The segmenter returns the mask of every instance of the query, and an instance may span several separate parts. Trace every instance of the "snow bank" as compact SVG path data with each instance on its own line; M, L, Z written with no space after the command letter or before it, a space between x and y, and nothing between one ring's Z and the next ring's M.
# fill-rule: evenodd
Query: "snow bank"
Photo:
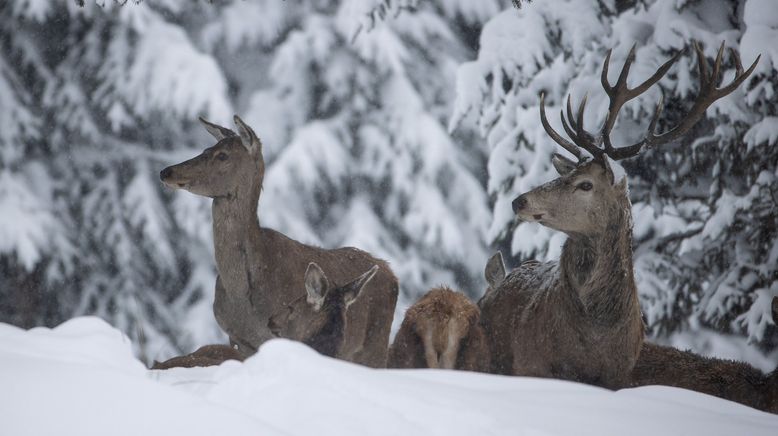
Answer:
M0 434L23 435L57 434L100 435L178 434L345 435L473 435L477 434L514 435L661 435L688 434L724 435L775 435L778 428L778 417L713 397L673 388L647 387L614 392L570 382L434 370L374 370L320 356L301 344L276 339L264 345L258 354L243 363L227 362L219 367L148 371L131 354L131 343L119 332L97 318L76 318L52 330L40 328L26 331L0 323L0 384L3 394L0 398Z

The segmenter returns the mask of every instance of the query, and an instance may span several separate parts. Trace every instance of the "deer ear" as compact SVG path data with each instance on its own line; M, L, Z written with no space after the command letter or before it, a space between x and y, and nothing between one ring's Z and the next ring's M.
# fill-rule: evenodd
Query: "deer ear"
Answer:
M378 265L374 265L371 269L364 273L356 279L340 288L340 290L344 303L348 306L355 301L361 291L375 275L379 269Z
M262 150L262 146L261 142L251 127L246 124L236 115L234 117L234 121L237 127L242 143L251 154L261 154Z
M489 290L487 292L494 290L505 278L506 274L503 257L500 251L499 251L492 256L491 256L487 262L484 273L487 282L489 286Z
M306 270L304 282L307 294L306 299L308 303L312 305L315 311L319 311L323 304L329 285L326 275L316 263L310 262Z
M615 177L607 156L603 156L599 161L603 167L604 168L605 174L611 185L614 185L615 181Z
M215 139L220 140L229 137L233 137L238 135L235 132L229 129L215 124L208 121L202 117L198 117L200 122L202 123L205 128Z
M566 175L573 171L577 166L575 162L555 152L552 157L552 164L558 173L562 176Z

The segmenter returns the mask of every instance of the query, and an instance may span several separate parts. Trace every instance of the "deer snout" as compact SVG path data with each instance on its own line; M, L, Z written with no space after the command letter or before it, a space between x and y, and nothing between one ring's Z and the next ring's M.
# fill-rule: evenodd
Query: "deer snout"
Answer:
M167 186L175 189L182 188L186 189L188 185L188 180L181 177L182 175L180 171L174 172L173 165L164 169L160 173L160 180Z
M171 177L173 173L173 171L171 167L165 167L160 173L160 180L164 182L167 178Z
M526 208L528 202L524 194L520 195L520 196L513 200L512 205L513 210L515 214L518 214L522 209Z

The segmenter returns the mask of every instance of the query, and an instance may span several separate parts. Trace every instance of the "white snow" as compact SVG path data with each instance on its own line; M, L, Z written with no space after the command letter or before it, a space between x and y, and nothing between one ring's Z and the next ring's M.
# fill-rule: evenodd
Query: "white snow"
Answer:
M0 323L0 360L4 364L0 377L0 418L3 434L16 435L72 434L83 435L227 434L296 435L417 435L689 435L774 435L778 426L778 417L717 398L678 389L654 386L615 392L571 382L437 370L374 370L324 357L301 344L283 340L270 341L244 363L229 361L218 367L149 371L133 357L128 339L99 318L75 318L53 329L38 328L27 331Z

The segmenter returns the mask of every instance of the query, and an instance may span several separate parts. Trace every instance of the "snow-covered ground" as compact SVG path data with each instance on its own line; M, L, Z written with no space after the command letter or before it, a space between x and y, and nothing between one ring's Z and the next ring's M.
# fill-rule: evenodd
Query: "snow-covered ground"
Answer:
M245 363L227 362L219 367L150 371L132 355L131 345L124 335L98 318L76 318L53 329L38 328L27 331L0 323L0 435L218 435L488 435L770 435L778 435L778 417L717 398L673 388L647 387L613 392L589 386L561 381L432 370L374 370L324 357L300 344L283 340L270 341Z

